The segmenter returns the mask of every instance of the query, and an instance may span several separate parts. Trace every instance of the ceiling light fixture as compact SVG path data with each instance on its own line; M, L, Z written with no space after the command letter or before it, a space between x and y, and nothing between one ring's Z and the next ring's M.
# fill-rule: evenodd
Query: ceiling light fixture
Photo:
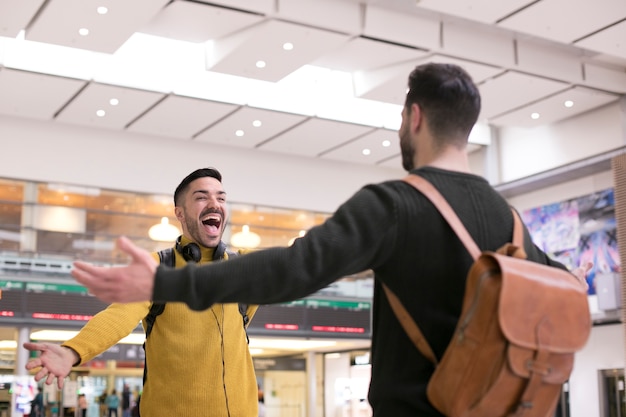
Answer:
M288 42L287 42L283 44L283 49L287 51L293 50L294 46L292 43Z
M104 6L99 6L97 9L97 13L103 15L107 13L108 13L108 8Z
M371 154L371 153L370 149L366 148L362 150L362 154L366 156Z
M385 147L389 147L391 145L391 141L387 140L385 140L382 142L382 146Z
M568 108L569 108L573 107L574 103L572 100L567 100L564 102L564 106Z
M531 114L531 118L535 120L539 119L540 115L539 113L535 112Z
M244 136L245 132L242 130L237 130L235 133L236 136L240 137Z
M81 36L87 36L89 34L89 30L86 28L80 28L78 32Z
M256 67L259 68L265 68L266 66L266 62L261 60L260 60L256 62Z
M99 117L103 117L107 114L106 113L105 111L100 109L96 111L96 115Z
M259 120L254 120L252 123L253 126L256 127L260 127L262 124L263 123Z
M157 241L167 242L171 242L175 241L180 234L179 229L175 226L169 223L169 219L166 217L162 217L161 222L150 227L148 234L151 239Z
M119 104L119 100L115 98L111 98L109 102L111 104L109 105L115 106Z
M5 350L13 350L17 348L17 341L13 340L1 340L0 343L0 349Z
M261 240L259 235L251 231L250 230L248 225L242 225L242 231L237 233L233 234L230 240L231 245L238 248L247 249L252 249L258 247L260 244Z

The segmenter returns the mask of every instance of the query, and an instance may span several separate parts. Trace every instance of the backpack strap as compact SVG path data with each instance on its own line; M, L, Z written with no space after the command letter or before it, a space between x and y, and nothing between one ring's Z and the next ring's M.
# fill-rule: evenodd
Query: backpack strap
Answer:
M151 332L154 325L155 320L158 315L162 314L165 308L165 303L155 303L153 302L148 313L145 318L146 324L146 328L145 332L147 338ZM170 247L170 248L165 249L158 252L160 264L171 267L175 267L175 257L174 248Z
M481 251L449 204L436 188L432 184L422 177L417 175L408 175L403 180L413 186L431 201L445 219L464 245L475 261L480 255Z
M403 179L429 199L448 223L475 261L480 256L481 251L457 215L442 195L431 183L421 176L410 174ZM418 326L395 294L383 283L382 285L391 307L408 336L423 356L429 360L436 366L438 362L434 353ZM512 209L514 219L513 244L504 246L501 251L514 254L519 257L524 257L523 246L523 224L516 211Z
M148 313L144 319L146 326L145 331L146 339L150 335L156 319L158 315L162 314L165 308L166 303L155 303L153 302ZM160 264L171 267L175 267L175 249L171 247L166 249L165 249L158 252ZM143 383L145 384L147 376L147 361L144 359ZM143 345L144 353L145 351L145 339Z
M249 344L249 336L247 330L248 325L250 321L249 317L247 313L248 305L243 303L239 303L238 306L239 311L242 317L244 331L245 331L247 343ZM239 253L237 252L225 250L227 254L229 259L232 258L239 256ZM219 249L219 244L218 247Z

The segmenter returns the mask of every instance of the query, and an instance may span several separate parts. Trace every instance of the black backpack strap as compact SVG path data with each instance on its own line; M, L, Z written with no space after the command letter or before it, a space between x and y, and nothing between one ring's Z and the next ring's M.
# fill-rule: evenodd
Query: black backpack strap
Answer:
M148 313L144 319L145 323L145 329L146 339L150 334L158 315L162 314L165 308L166 303L155 303L153 302ZM168 248L158 252L160 264L172 267L175 267L175 248ZM144 359L144 364L143 383L145 384L147 376L147 361ZM143 345L144 353L145 351L145 340Z
M247 313L248 306L247 304L239 303L238 306L239 311L242 317L243 322L243 326L246 336L247 343L249 344L249 338L247 330L248 325L250 321L249 317ZM224 245L223 253L225 252L229 258L233 258L239 256L239 253L237 252L226 250ZM220 248L220 245L223 245L223 242L221 242L216 249L215 253L217 253ZM220 258L218 259L223 259L223 256Z
M157 316L163 313L165 307L165 303L152 303L150 310L145 318L146 324L146 337L148 337L152 330L155 321ZM165 265L171 267L175 267L175 257L174 248L168 248L158 252L160 264Z

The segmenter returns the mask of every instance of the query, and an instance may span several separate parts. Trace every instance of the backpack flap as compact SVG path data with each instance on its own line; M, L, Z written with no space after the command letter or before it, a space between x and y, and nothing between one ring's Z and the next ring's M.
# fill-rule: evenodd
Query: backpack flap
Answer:
M494 257L500 266L502 275L502 285L499 310L500 321L503 332L510 342L523 347L534 349L541 347L556 353L573 353L583 348L591 332L591 317L586 292L580 283L567 271L520 259L494 254L484 255Z

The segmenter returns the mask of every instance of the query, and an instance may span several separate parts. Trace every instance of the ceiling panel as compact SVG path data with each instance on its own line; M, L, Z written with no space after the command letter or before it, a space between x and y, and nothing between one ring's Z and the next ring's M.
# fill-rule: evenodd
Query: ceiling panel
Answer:
M294 154L305 156L314 157L333 148L337 147L366 133L372 130L372 127L346 123L322 119L310 119L265 143L257 148L263 150Z
M500 76L489 80L479 85L482 107L480 120L489 119L506 113L526 105L530 103L552 95L569 87L566 83L541 78L510 71Z
M360 37L358 37L349 41L337 49L333 50L328 54L324 55L312 62L312 64L337 70L352 72L374 69L384 67L404 61L413 61L426 55L426 52L389 43Z
M166 6L155 18L142 28L141 32L157 36L192 42L205 42L211 39L217 39L257 23L263 20L263 16L210 5L186 1L174 1Z
M207 69L239 76L274 82L278 81L304 65L308 64L329 50L339 46L349 40L348 36L281 21L269 20L253 27L224 38L215 40L212 49L207 58ZM284 43L290 43L294 49L284 49ZM265 67L256 66L259 61L264 61Z
M337 160L347 162L354 162L372 164L382 161L399 154L400 152L398 134L396 130L377 129L376 130L366 134L337 148L331 150L321 155L323 159Z
M490 122L497 126L514 125L520 127L525 127L530 128L538 126L557 122L583 113L618 100L619 96L598 91L582 87L575 87L549 97L539 102L528 105L499 117L491 118ZM538 118L531 117L532 114L538 114ZM571 107L566 106L566 102L571 103Z
M535 2L528 7L498 23L499 26L515 31L567 44L594 33L600 28L606 27L626 18L626 1L620 0L570 1L572 0L543 0Z
M0 36L15 38L20 31L27 27L29 23L44 2L44 0L0 0Z
M408 45L425 49L437 49L440 45L440 25L438 20L430 19L415 15L411 15L393 10L386 9L381 6L367 6L365 14L365 20L363 30L363 34L367 36L404 45Z
M237 109L237 105L197 99L193 98L170 95L136 120L128 127L129 131L147 134L172 137L182 139L190 139L207 127L231 113Z
M625 20L617 24L595 33L575 43L578 46L610 55L626 59L626 20Z
M106 6L107 12L103 14L99 10L100 4L92 1L78 0L54 0L46 2L45 6L32 25L27 28L26 39L34 41L43 42L106 53L113 53L135 32L139 30L155 16L169 0L109 0L101 4ZM88 29L88 35L79 34L79 29Z
M56 118L59 121L68 123L116 129L121 129L163 97L164 94L103 84L90 83L64 108Z
M482 0L449 1L435 0L420 0L418 4L419 8L430 10L485 23L493 24L503 17L511 14L537 0L510 0L504 1Z
M215 4L222 5L230 8L243 10L267 15L275 13L277 1L275 0L256 0L252 1L248 0L194 0L200 3Z
M387 159L386 160L377 162L377 165L394 169L402 169L402 160L401 155L398 155Z
M207 142L239 147L252 148L261 143L268 140L281 133L306 120L305 116L283 113L274 112L267 110L249 107L242 107L228 117L216 123L196 137L197 141Z
M57 112L85 85L84 81L41 74L14 70L3 68L0 71L0 90L2 97L0 101L0 113L4 114L48 120L52 119Z
M279 0L278 3L277 17L283 20L297 22L316 27L349 34L358 34L363 20L360 4L333 0Z

